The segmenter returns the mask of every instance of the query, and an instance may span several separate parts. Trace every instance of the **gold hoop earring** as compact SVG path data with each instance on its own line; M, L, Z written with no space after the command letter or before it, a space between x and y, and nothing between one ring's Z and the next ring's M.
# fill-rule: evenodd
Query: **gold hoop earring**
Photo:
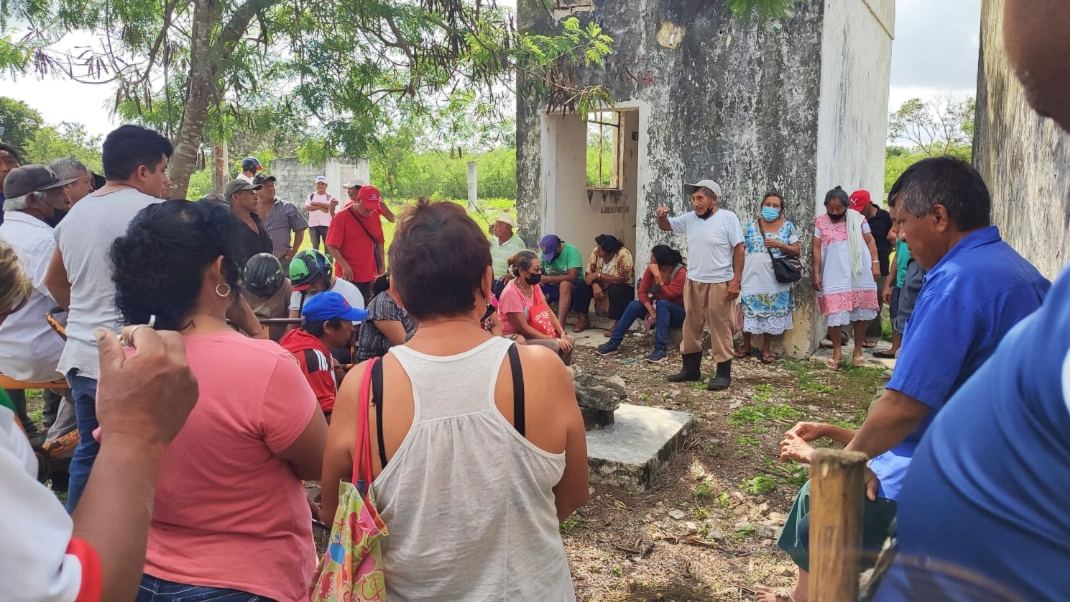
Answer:
M215 288L215 294L220 297L223 298L230 296L231 292L231 288L229 284L225 283L219 283ZM225 292L220 293L220 286L225 287Z

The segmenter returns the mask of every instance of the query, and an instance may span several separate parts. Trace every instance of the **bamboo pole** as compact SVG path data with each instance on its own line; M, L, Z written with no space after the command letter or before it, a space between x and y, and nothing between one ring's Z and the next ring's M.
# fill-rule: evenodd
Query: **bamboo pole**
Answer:
M858 600L864 490L863 486L867 457L861 453L819 448L813 455L811 464L810 519L810 566L809 599L813 602L854 602Z

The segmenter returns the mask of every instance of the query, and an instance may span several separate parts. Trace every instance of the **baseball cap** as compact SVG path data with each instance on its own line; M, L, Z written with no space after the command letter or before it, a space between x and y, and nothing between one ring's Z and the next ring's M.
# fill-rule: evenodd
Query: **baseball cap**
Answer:
M367 316L367 310L355 308L339 293L331 291L326 291L310 297L304 304L301 313L306 320L316 322L329 320L337 318L349 321L363 321Z
M273 182L277 181L276 177L274 176L262 173L255 176L252 182L256 185L261 185L268 182Z
M557 247L562 241L557 235L549 234L541 238L540 245L543 251L543 259L548 262L552 261L557 251ZM550 251L545 250L549 247Z
M717 197L721 197L721 188L718 183L710 179L704 179L692 184L690 183L684 183L684 191L688 196L692 195L699 190L703 188L709 188Z
M374 210L378 210L380 207L381 198L378 189L372 186L364 185L358 190L358 199L367 209Z
M364 180L357 178L352 178L343 185L344 188L359 188L367 186L367 184Z
M67 185L75 181L76 179L59 180L53 170L46 165L32 164L17 168L9 172L4 182L4 197L9 198L20 197L36 191L43 191Z
M502 212L495 218L495 222L501 222L510 226L515 229L517 226L516 220L508 212Z
M849 208L859 212L871 203L871 197L869 191L865 190L857 190L850 195L850 203Z
M324 176L317 176L315 180L315 183L323 183L327 184L328 182L327 178Z
M257 158L253 157L246 157L242 162L242 170L245 171L254 171L254 172L262 170L263 168L261 164Z
M241 179L233 179L225 186L224 193L224 198L229 200L234 193L246 190L258 190L262 187L258 184L253 184Z

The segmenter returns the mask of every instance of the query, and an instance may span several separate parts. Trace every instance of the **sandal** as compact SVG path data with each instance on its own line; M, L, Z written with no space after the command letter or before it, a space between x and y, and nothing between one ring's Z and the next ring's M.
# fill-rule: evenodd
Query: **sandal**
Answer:
M745 358L749 356L753 352L753 348L744 352L741 348L734 351L734 356L737 358Z
M826 367L833 371L837 371L840 369L839 362L833 359L830 359L825 362Z
M868 361L863 357L859 356L855 356L853 359L853 365L856 367L864 367L868 365Z
M609 338L612 336L612 332L611 330L607 330L603 332L603 336L607 338Z
M771 364L775 362L775 357L771 354L762 353L761 358L761 362L764 364Z
M875 348L877 343L874 341L864 340L862 344L863 348Z
M895 359L897 354L887 351L877 351L872 354L875 358L887 359Z

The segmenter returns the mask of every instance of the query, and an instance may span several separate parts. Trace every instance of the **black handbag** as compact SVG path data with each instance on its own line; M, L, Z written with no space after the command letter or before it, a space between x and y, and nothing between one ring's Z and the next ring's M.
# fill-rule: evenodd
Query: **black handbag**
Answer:
M778 258L773 255L771 249L767 247L766 249L770 256L775 278L778 283L792 283L801 279L802 275L802 267L801 263L797 257L782 257ZM760 225L759 232L761 232Z

